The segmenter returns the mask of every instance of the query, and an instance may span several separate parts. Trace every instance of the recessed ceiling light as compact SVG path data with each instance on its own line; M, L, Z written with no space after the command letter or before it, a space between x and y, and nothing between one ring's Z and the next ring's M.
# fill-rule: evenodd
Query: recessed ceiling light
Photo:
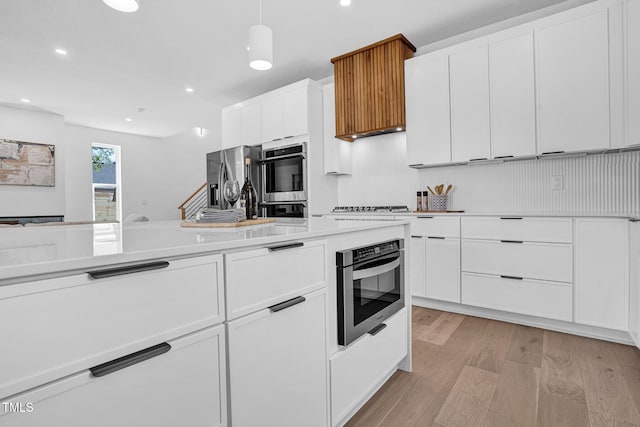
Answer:
M64 55L63 56L68 54L68 52L64 49L60 48L56 48L55 50L55 54L56 53L60 55Z
M139 6L139 0L103 0L103 2L112 8L119 11L124 12L134 12L138 10Z
M351 4L351 0L340 0L340 4L341 6L345 6L345 7L350 5Z
M131 122L134 121L130 118L125 118L125 121L127 122Z
M186 86L185 91L189 93L193 93L194 91L195 90L191 87L187 87Z
M28 103L32 102L30 100L25 98L21 98L20 101L24 103Z

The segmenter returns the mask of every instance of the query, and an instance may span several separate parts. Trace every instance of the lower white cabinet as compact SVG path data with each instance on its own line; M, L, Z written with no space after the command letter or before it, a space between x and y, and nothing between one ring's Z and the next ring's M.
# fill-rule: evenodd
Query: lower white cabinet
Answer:
M411 240L410 255L410 280L412 295L415 296L426 297L426 284L425 269L426 259L425 254L426 250L425 239L419 236L412 236Z
M630 300L629 309L630 307L629 330L630 334L637 347L640 346L640 221L633 221L630 225L630 231L629 235L630 241L630 252L629 256L630 264L630 292L629 294Z
M629 260L629 222L623 219L579 218L575 220L575 297L576 305L575 322L589 325L621 330L628 330Z
M460 240L456 238L448 238L428 237L425 239L426 245L425 255L426 257L426 266L425 270L426 282L426 297L428 298L460 303Z
M396 366L407 356L407 307L403 309L385 321L386 327L375 335L366 334L350 345L341 349L330 358L331 374L331 413L332 425L337 425L345 419L356 407L385 377L395 370ZM312 418L306 417L298 426L307 426L312 425ZM289 424L278 423L278 427ZM266 425L262 422L254 425Z
M328 402L326 346L326 311L327 297L326 290L322 289L303 296L304 300L290 300L294 304L282 309L277 305L235 320L228 322L229 368L231 422L234 427L255 426L273 426L286 427L311 426L326 427L328 423Z
M181 426L200 427L227 426L225 348L224 325L219 325L164 343L153 357L131 364L116 370L108 369L119 363L106 364L101 377L99 370L86 370L3 400L7 405L0 406L0 427L47 427L51 426L82 427L90 426L97 427L129 426L146 427L170 427ZM32 412L21 413L9 411L10 405L28 410L31 403ZM133 357L125 357L129 362Z

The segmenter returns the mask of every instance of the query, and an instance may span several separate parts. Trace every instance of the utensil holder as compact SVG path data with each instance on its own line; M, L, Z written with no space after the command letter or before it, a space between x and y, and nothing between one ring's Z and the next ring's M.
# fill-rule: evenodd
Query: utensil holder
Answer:
M430 199L431 203L431 210L436 211L446 211L447 209L447 202L448 196L446 195L431 195Z

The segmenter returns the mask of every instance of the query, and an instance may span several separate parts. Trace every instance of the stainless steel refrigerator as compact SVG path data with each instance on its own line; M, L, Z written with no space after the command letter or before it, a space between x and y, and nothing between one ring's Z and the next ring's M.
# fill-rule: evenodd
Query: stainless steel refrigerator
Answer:
M251 179L258 197L258 203L263 202L260 199L262 192L261 174L259 168L259 161L261 154L261 146L240 146L234 148L208 153L207 160L208 207L215 209L231 209L229 202L224 198L224 188L226 181L238 181L241 190L245 180L245 158L251 158Z

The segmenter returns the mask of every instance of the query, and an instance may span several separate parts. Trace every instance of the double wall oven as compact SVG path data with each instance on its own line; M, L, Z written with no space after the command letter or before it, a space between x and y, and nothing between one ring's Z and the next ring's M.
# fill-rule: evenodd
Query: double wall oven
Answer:
M404 307L404 242L401 238L380 243L374 245L337 252L336 256L338 288L337 292L338 306L338 344L347 345L366 333L375 334L387 326L382 322Z
M307 217L307 146L305 141L268 148L263 147L261 162L263 188L262 195L262 215L269 217L283 217L302 218Z

